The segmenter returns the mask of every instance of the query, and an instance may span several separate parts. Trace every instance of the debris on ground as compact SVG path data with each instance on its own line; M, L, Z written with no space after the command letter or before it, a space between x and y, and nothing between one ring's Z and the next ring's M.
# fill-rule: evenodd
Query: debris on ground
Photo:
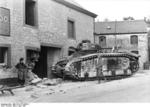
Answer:
M42 84L37 84L36 87L40 88L44 89L42 88L47 88L47 86Z
M30 91L33 91L34 88L32 87L28 87L24 90L28 92Z
M49 86L56 85L62 83L63 80L59 78L57 79L48 79L43 81L42 84L45 85Z
M43 80L39 78L37 78L33 80L32 79L31 84L37 84Z
M46 95L51 95L55 93L56 92L48 92L50 93L46 93Z
M63 92L63 90L60 90L60 92Z
M27 72L26 80L26 84L36 84L42 81L42 79L37 76L37 75L30 71Z
M30 97L35 99L39 98L39 95L37 93L33 93L33 95L32 93Z
M58 91L64 94L67 92L63 90L60 90Z
M30 71L27 73L26 84L36 85L41 88L45 88L45 86L43 85L49 86L56 85L62 83L63 80L59 78L55 79L51 79L45 78L42 79L37 76L37 75Z

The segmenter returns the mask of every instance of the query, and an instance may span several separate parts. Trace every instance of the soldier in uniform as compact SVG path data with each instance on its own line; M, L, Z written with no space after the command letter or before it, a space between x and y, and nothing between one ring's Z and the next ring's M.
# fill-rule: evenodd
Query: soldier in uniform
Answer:
M20 58L19 62L15 67L17 68L18 72L18 83L22 85L24 85L25 81L25 76L27 71L27 67L24 62L24 58Z

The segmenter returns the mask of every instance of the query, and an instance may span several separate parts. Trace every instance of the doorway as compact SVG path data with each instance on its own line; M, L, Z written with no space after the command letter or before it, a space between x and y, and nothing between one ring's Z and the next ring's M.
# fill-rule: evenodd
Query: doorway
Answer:
M54 63L59 60L59 59L61 48L50 47L46 46L41 46L41 50L39 54L39 58L35 65L35 67L33 71L33 72L39 76L41 78L53 78L53 76L51 72L51 69L50 69L53 64Z
M100 36L99 39L99 45L102 47L100 48L105 48L106 46L106 37L104 36Z
M38 60L35 64L35 69L34 67L33 72L39 76L41 78L47 77L47 48L45 47L41 47L41 52L40 50L39 56L40 56Z

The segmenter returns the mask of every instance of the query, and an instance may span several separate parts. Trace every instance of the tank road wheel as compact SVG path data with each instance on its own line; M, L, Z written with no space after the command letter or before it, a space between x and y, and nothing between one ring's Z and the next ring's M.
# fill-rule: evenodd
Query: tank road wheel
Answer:
M139 70L139 66L138 62L133 62L131 65L131 69L132 73L134 73L138 71Z
M115 77L116 77L116 70L112 70L112 76Z
M76 80L82 81L80 80L82 80L79 73L78 72L75 76Z

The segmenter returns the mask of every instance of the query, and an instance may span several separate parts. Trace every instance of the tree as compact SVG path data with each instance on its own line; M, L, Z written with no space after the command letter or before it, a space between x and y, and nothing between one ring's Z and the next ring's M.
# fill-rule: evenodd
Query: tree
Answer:
M124 21L128 21L135 20L133 17L129 16L128 17L124 17L123 19Z
M110 19L106 18L105 17L104 22L108 22L109 20Z

